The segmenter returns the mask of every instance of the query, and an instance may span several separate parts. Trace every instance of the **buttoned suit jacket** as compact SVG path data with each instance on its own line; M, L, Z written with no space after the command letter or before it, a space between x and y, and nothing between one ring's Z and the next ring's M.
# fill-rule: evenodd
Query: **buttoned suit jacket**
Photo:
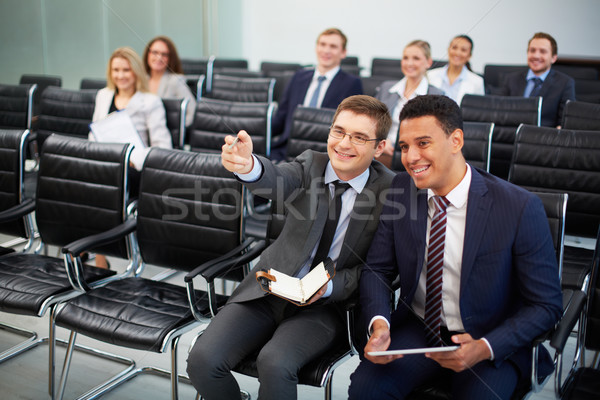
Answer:
M544 81L539 95L543 98L542 102L541 119L541 125L544 126L556 127L562 123L563 110L567 100L575 100L575 86L573 78L563 73L551 69L548 75ZM516 72L508 75L503 83L502 94L506 96L523 96L527 83L527 69L526 71Z
M324 227L328 212L329 190L324 184L324 174L329 159L328 154L307 150L291 162L275 165L265 158L257 156L263 166L263 174L257 182L245 184L251 191L265 197L278 201L277 197L286 201L284 205L286 213L286 220L281 234L261 255L260 260L255 267L236 289L230 298L229 302L244 302L268 295L259 286L255 278L255 272L263 268L272 268L293 276L297 274L316 246ZM343 309L344 303L355 295L361 268L377 226L383 204L382 197L392 181L393 173L376 160L370 164L370 175L362 192L357 195L351 217L336 266L336 272L333 278L333 290L330 297L323 301L324 304L333 304Z
M294 111L298 105L302 105L314 74L315 69L307 69L297 71L290 81L285 90L273 120L272 129L275 147L284 145L289 137L291 130ZM363 93L362 83L359 77L347 73L340 69L332 80L322 101L321 108L327 108L336 109L341 102L346 98L353 95L358 95Z
M551 328L562 314L562 299L555 253L546 216L540 199L533 194L483 171L472 167L472 179L468 194L461 274L459 307L462 321L466 332L476 339L485 337L493 349L496 365L510 359L519 369L524 378L530 373L531 345L534 338ZM404 172L395 177L391 187L392 201L384 206L379 227L373 240L361 278L360 300L367 321L377 314L400 322L409 315L425 257L428 213L427 190L417 190L410 175ZM396 311L390 309L389 286L398 275L400 279L400 299ZM540 370L543 376L551 372L552 366L548 353L544 351Z

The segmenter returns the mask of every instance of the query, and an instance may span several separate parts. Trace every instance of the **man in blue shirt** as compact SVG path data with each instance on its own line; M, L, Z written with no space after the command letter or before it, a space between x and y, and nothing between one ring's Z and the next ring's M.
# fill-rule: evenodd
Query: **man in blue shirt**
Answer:
M527 72L518 72L508 75L503 84L503 95L511 96L542 97L541 125L555 127L561 125L564 106L567 100L575 100L575 84L572 78L551 68L557 59L557 43L551 35L538 31L529 41L527 53L527 61L529 69Z

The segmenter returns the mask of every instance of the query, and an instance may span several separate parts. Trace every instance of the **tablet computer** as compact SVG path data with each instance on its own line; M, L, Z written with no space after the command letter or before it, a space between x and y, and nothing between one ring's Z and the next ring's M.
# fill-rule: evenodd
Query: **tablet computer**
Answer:
M374 356L397 355L420 354L438 352L444 352L457 350L461 346L444 346L442 347L422 348L406 349L400 350L396 350L378 351L368 352L369 355Z

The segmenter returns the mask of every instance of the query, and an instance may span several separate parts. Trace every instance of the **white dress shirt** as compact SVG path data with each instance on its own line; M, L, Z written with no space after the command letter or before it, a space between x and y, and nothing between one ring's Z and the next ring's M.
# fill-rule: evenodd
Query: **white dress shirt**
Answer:
M319 76L324 76L325 80L321 83L321 87L319 92L319 96L317 102L317 108L320 108L326 93L331 82L340 69L340 66L338 66L321 75L316 67L314 73L314 74L306 94L303 105L307 108L318 85L318 80Z
M402 109L408 101L420 95L426 95L428 91L429 83L427 79L424 77L408 99L404 95L406 87L407 79L403 78L397 83L389 89L389 93L396 93L399 97L398 101L391 111L392 120L392 124L387 137L388 142L394 144L397 142L399 127L399 116Z

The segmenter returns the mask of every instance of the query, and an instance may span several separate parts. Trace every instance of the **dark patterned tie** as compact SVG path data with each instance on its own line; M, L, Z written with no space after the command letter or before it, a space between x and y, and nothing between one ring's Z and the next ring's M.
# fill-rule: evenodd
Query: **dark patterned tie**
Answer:
M318 100L320 93L321 87L323 82L326 78L325 76L320 76L317 78L318 82L317 86L309 103L309 107L317 108Z
M335 233L341 212L342 204L341 195L351 186L347 183L344 183L338 180L332 183L335 185L335 191L333 199L330 196L328 215L318 247L315 256L311 265L311 269L327 258ZM329 190L328 185L327 188Z
M532 80L534 83L534 85L529 97L536 97L540 95L541 90L543 83L543 82L540 77L536 77L532 78Z
M434 196L435 211L431 222L427 259L426 299L425 310L426 340L430 346L435 347L443 345L440 335L440 330L442 303L442 285L446 224L446 209L450 202L444 196Z

